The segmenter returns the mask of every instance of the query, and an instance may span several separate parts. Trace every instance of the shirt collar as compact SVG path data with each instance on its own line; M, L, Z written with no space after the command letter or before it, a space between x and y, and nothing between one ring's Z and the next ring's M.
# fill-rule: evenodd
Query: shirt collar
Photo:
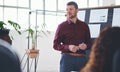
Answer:
M68 22L68 24L73 24L73 22L69 20L67 20ZM78 24L79 20L77 18L76 24Z

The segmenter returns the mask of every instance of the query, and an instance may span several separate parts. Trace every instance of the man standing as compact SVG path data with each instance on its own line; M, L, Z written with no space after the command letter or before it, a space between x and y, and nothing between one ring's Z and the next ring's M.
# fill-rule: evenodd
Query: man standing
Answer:
M63 22L60 24L59 25L56 32L54 40L53 47L56 50L61 51L62 54L60 64L60 72L64 72L79 71L86 63L85 50L86 50L91 47L91 41L89 28L87 24L86 23L79 20L78 19L77 17L78 7L77 3L76 3L72 1L70 2L69 3L68 1L66 10L67 12L67 20Z

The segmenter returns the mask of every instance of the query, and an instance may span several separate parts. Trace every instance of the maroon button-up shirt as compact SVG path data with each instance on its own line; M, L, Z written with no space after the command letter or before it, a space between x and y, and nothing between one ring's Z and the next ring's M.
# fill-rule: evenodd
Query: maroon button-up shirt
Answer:
M69 46L70 45L78 45L82 43L83 41L86 45L87 43L87 49L90 48L91 48L91 41L89 28L87 24L86 23L79 20L78 19L75 25L73 22L69 21L65 21L58 26L55 36L53 46L54 49L57 50L61 51L63 53L71 53L71 50L70 52L68 48ZM85 51L84 50L80 50L77 52L81 53L85 53Z

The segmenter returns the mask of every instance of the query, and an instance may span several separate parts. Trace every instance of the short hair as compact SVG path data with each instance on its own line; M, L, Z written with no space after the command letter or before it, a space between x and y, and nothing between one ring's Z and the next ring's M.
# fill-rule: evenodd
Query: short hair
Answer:
M0 29L0 38L3 38L3 36L8 35L10 30L8 29L2 28L4 29Z
M78 9L78 6L76 2L72 1L71 1L67 3L67 6L72 5L74 5L75 8Z

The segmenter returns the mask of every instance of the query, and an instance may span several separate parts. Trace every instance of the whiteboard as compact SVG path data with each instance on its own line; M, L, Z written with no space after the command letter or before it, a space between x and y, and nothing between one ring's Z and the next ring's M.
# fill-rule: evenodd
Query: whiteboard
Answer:
M90 11L90 23L94 23L103 22L107 22L108 13L108 9L94 9Z
M113 15L112 26L120 26L120 8L114 8Z
M90 30L91 38L97 38L98 37L100 32L100 28L101 24L88 24Z
M77 13L77 15L79 20L84 21L85 21L85 15L86 11L84 10L80 11Z

